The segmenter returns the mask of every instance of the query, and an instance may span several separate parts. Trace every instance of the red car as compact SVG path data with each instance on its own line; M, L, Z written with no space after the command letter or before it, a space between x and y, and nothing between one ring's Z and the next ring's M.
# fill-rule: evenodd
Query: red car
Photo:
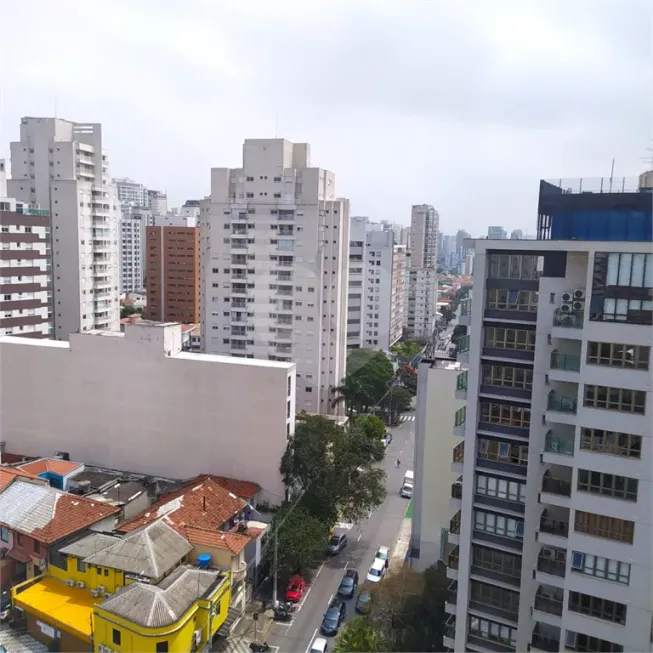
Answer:
M291 579L286 591L286 601L291 602L299 602L306 588L306 583L304 579L298 575L294 575Z

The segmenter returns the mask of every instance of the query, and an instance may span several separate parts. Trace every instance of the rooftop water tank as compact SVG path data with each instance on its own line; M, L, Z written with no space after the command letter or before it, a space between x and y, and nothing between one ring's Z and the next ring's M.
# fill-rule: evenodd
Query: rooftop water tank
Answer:
M210 567L211 559L211 554L200 554L197 558L198 567L201 569L207 569Z

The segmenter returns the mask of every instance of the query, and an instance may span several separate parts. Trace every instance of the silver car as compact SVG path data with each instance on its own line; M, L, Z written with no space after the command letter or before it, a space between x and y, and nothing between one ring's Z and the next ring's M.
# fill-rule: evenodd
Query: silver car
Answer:
M347 535L344 533L335 533L330 539L327 544L326 549L326 553L330 555L336 555L346 546L347 542Z

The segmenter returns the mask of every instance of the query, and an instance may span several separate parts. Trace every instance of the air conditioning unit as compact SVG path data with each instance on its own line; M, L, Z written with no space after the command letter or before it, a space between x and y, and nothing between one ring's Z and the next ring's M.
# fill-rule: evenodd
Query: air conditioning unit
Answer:
M85 585L84 581L77 581L76 583L76 587L82 589L84 589Z
M99 592L95 589L91 589L90 592L91 597L94 598L98 598L99 594Z
M105 592L107 593L104 593L104 598L106 599L110 598L113 594L109 592Z
M583 289L575 289L573 292L573 299L576 301L583 301L585 298L585 290Z
M571 302L572 300L572 293L570 292L564 292L563 294L562 292L561 298L563 302Z
M573 311L573 307L572 303L566 302L561 304L560 309L561 313L570 313Z
M97 588L98 592L101 594L106 592L106 587L102 585L98 585Z
M74 587L75 585L75 580L73 579L68 579L67 581L67 585L70 587Z
M193 636L195 645L199 646L202 636L202 631L203 630L199 629L194 631L194 635Z
M576 300L572 304L574 310L576 311L580 311L584 309L585 303L584 301L580 301Z

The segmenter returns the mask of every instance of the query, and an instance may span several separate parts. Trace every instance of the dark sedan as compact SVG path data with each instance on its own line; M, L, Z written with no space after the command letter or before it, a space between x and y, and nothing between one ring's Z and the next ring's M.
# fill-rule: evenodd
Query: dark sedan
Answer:
M323 635L329 636L333 636L337 635L340 625L344 621L346 613L346 604L340 599L334 599L331 603L327 611L324 615L321 626L320 631Z
M359 578L358 572L352 569L350 569L345 572L337 591L338 596L348 599L353 597L358 586Z

